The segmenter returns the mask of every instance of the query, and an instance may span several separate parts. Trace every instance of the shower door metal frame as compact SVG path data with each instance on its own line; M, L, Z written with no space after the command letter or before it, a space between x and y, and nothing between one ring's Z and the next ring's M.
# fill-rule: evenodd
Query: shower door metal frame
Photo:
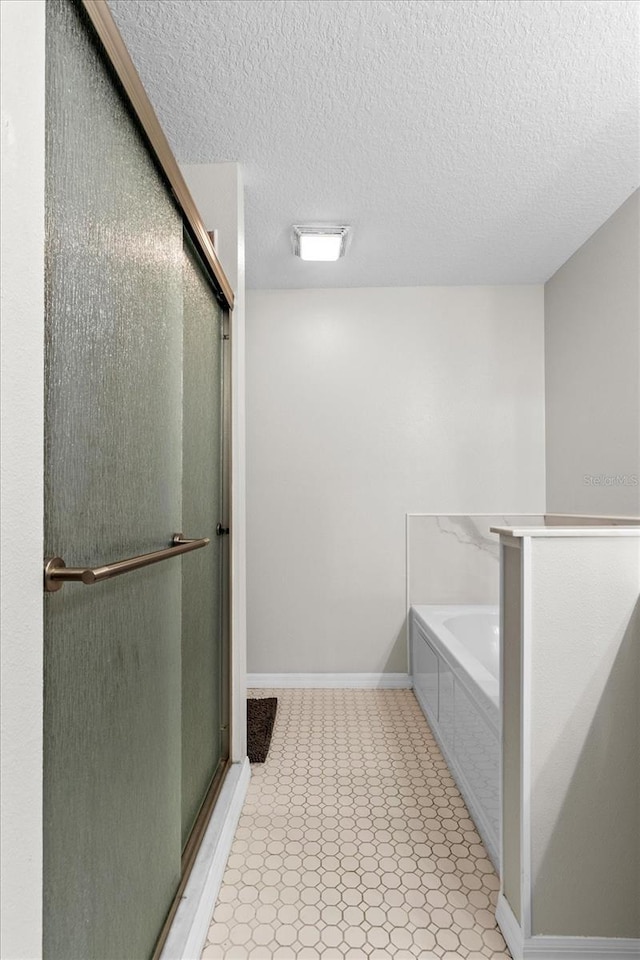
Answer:
M209 236L138 74L105 0L80 0L80 4L85 11L97 36L106 60L122 89L133 113L137 119L149 147L182 215L191 235L192 239L210 272L221 303L231 311L234 304L234 293L221 265Z
M234 294L213 245L123 40L105 0L75 0L84 11L94 32L98 47L136 121L158 169L164 180L207 271L216 297L223 309L223 343L222 360L223 382L222 436L223 466L223 519L231 517L231 481L232 477L231 444L231 338L232 332L231 315L234 304ZM152 960L158 960L167 937L231 761L229 751L232 723L231 622L230 611L231 589L231 553L230 536L223 539L223 602L222 606L223 710L228 725L223 730L223 757L206 794L181 858L181 880L155 946Z

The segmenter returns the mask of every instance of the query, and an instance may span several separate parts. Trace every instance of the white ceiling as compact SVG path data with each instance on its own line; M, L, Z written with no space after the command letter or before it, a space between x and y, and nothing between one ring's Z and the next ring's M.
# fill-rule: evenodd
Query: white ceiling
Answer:
M544 282L639 185L640 5L632 0L275 0L110 0L111 8L179 162L241 161L245 171L248 286L257 288ZM291 224L330 221L353 225L352 241L346 257L335 264L306 264L291 255Z

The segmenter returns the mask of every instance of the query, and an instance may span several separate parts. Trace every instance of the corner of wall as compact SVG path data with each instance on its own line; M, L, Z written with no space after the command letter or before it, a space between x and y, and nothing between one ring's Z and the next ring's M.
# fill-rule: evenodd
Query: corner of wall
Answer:
M16 0L0 4L2 57L1 95L2 99L2 428L1 432L2 554L12 561L3 568L1 673L2 741L1 789L2 793L1 902L2 928L0 954L13 960L33 960L42 956L43 635L42 613L43 501L44 192L45 186L45 0Z
M546 507L547 513L632 516L640 514L640 288L638 281L638 263L640 259L640 190L636 190L545 283L545 385Z

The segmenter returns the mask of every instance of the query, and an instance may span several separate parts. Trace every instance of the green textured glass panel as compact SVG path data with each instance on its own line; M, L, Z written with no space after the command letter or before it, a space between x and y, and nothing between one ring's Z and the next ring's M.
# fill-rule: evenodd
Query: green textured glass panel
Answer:
M182 840L186 842L207 790L222 757L223 689L222 608L222 580L223 538L216 537L215 526L222 518L222 309L215 298L193 246L185 236L183 264L184 301L183 355L184 373L183 400L183 523L185 536L211 537L211 545L193 556L193 563L183 569L182 596Z
M46 455L45 553L62 556L68 565L97 565L169 545L171 534L181 529L182 331L182 222L75 5L63 0L49 0L47 7L47 160ZM150 956L180 879L181 566L192 560L190 554L93 586L70 584L45 598L44 957L49 960L142 960Z

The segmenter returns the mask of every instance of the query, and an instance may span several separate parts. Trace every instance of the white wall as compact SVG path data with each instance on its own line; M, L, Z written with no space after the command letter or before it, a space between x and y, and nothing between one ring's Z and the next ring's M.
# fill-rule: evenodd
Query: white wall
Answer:
M555 513L615 514L640 515L640 302L640 191L636 191L595 233L545 285L547 484L547 511Z
M1 446L2 567L1 620L1 810L0 955L7 960L34 960L42 955L42 697L43 422L44 270L44 59L45 0L7 0L0 5L1 33L2 161L1 172L2 241Z
M397 288L249 291L247 300L248 598L248 672L402 672L407 669L405 634L405 516L406 512L517 514L544 512L543 287L542 286Z
M205 164L180 164L180 169L205 226L208 231L216 230L218 234L216 252L227 277L237 299L244 300L244 219L242 174L238 162Z
M577 525L517 529L502 538L502 633L501 690L504 698L502 775L503 827L502 889L496 914L513 956L638 956L640 929L640 705L637 694L640 663L640 535L636 526ZM587 944L583 937L622 938L619 944ZM565 938L564 943L544 937Z
M240 165L236 163L215 164L181 164L181 170L207 230L218 230L218 257L236 296L231 321L231 377L232 381L231 414L231 450L232 470L231 493L231 554L232 574L231 597L232 697L232 723L231 760L237 762L246 758L246 509L245 308L244 207L244 192Z
M530 732L532 931L534 935L640 938L640 705L638 695L640 668L640 536L532 537L531 574L531 629L530 656L524 658L531 663Z

